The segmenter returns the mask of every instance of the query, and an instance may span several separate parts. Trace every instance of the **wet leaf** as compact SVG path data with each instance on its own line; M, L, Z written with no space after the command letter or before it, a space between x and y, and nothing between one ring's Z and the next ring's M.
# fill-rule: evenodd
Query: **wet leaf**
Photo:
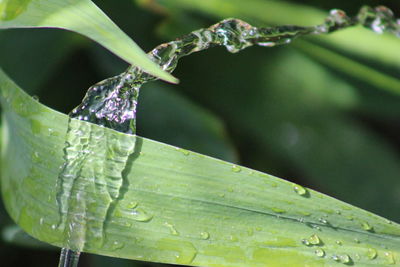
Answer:
M82 203L88 204L82 218L82 225L86 230L84 251L109 256L189 265L252 266L267 264L279 266L292 266L303 264L310 266L333 265L337 263L378 266L397 261L400 256L400 225L309 189L260 172L137 136L130 136L81 121L76 122L97 133L104 132L104 142L125 145L135 141L135 151L129 158L127 163L130 167L125 173L124 193L118 200L109 216L104 217L96 208L108 204L109 199L103 198L101 193L93 187L81 188ZM13 219L28 233L38 239L56 246L63 246L67 241L62 228L57 225L60 218L55 189L62 160L68 117L44 106L21 91L5 74L0 73L1 102L3 110L2 159L2 194L7 209ZM99 156L100 164L114 159L100 156L105 152L95 148L92 156ZM98 228L90 227L96 222L104 222L104 236L98 236ZM377 250L377 257L371 260L370 249Z

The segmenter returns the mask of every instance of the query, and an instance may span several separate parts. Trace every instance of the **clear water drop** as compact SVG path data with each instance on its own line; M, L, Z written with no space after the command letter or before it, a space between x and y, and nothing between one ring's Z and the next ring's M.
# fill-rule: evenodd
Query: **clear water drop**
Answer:
M319 248L315 250L315 255L318 257L324 257L325 255L325 251L322 249Z
M368 222L364 221L360 223L362 224L361 225L362 229L363 229L367 231L373 231L373 228Z
M396 262L394 256L392 252L385 252L384 255L385 260L386 264L390 265L394 265Z
M232 171L237 173L241 171L241 167L237 165L233 165L232 167Z
M307 192L307 189L299 185L295 184L293 184L293 189L297 194L302 196L306 196Z
M339 240L338 239L335 243L340 246L342 246L343 245L341 241Z
M301 243L307 246L310 246L311 245L309 241L307 240L309 239L303 239L302 238Z
M345 264L348 264L352 262L351 257L347 254L344 254L340 255L340 261Z
M176 229L175 226L167 222L165 222L164 225L169 228L171 234L177 236L179 235L179 233Z
M323 224L328 225L329 223L327 219L323 218L319 218L319 222L321 222Z
M367 251L366 255L368 259L372 260L376 258L378 254L377 255L377 250L373 248L369 248Z
M311 235L308 239L309 243L312 245L317 245L321 244L321 241L318 235L315 234Z
M341 261L340 260L340 257L338 255L334 254L331 256L331 259L337 262Z
M149 214L148 212L141 208L136 208L138 209L134 209L131 213L131 218L136 221L141 222L148 222L152 220L153 216L154 215Z
M128 203L127 206L128 209L133 209L137 207L138 206L138 202L132 201Z
M201 239L206 240L208 240L210 238L210 234L207 232L201 232L200 235Z

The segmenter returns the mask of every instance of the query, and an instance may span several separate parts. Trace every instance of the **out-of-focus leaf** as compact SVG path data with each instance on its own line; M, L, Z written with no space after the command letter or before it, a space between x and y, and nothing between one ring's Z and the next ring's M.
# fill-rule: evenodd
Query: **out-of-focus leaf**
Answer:
M377 88L380 88L396 94L400 94L400 79L392 77L386 74L374 69L357 62L339 54L315 44L305 41L299 41L294 45L299 49L318 61L319 61L339 71L344 73L349 76L352 76L361 80L366 83L369 83ZM400 49L400 41L398 45Z
M39 241L35 239L31 236L29 235L18 226L16 225L9 225L11 226L4 227L2 230L2 240L6 242L14 245L18 245L22 246L29 247L36 249L53 249L56 247L51 246L46 243Z
M84 44L83 39L63 31L51 30L27 30L21 29L17 31L12 30L0 32L0 57L1 67L16 79L20 85L32 93L37 93L39 88L43 85L59 66L62 61L75 49Z
M80 187L79 202L70 202L70 206L96 202L96 206L88 205L82 217L86 231L84 251L108 256L172 263L208 266L262 266L266 264L274 266L291 266L306 265L311 266L353 264L380 266L396 261L400 256L400 225L319 193L263 173L140 137L127 135L82 121L74 121L97 135L104 132L104 143L90 139L93 161L101 165L111 158L106 153L120 153L119 148L135 141L135 151L127 163L129 167L124 174L124 192L109 216L103 217L98 211L98 207L109 204L97 189L99 184ZM4 111L1 160L2 166L2 194L7 209L13 219L28 233L38 239L57 246L64 246L67 241L62 227L57 227L60 218L55 189L62 160L68 117L44 106L21 91L4 73L0 72L1 103ZM98 228L93 229L89 226L99 221L104 223L104 236L99 244ZM114 151L104 150L103 145L111 145ZM368 257L372 251L374 257Z
M224 125L212 114L206 110L192 103L183 97L174 92L171 88L165 87L159 83L149 85L142 89L139 105L138 114L138 134L142 135L155 140L167 143L232 162L237 162L237 156L225 130Z
M5 0L0 3L0 29L23 28L60 28L76 32L88 37L99 43L117 55L131 64L142 68L153 75L170 82L178 81L168 73L160 69L160 67L150 60L148 56L124 33L90 0L49 0L45 1L39 0Z

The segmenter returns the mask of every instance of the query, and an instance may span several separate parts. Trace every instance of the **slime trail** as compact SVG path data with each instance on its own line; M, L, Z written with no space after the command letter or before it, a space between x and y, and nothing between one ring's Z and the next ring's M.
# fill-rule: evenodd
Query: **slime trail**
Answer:
M136 109L138 102L139 90L142 85L157 78L143 71L138 67L131 66L124 73L100 82L90 87L81 104L70 113L70 119L64 156L65 162L59 177L57 187L57 200L60 211L60 220L59 227L64 230L66 239L65 247L77 251L83 251L86 242L100 246L104 243L105 235L104 222L106 217L110 216L117 201L123 197L121 188L127 185L123 175L129 155L133 153L135 145L131 138L122 137L115 140L102 129L97 129L89 124L82 124L77 121L82 120L113 129L120 132L131 134L136 134ZM367 6L362 8L356 16L350 17L340 10L332 10L329 15L322 24L308 27L294 26L290 25L264 28L258 28L238 19L226 19L208 28L199 29L174 41L162 44L149 52L148 56L164 70L171 73L175 68L179 59L184 56L216 46L225 46L229 52L234 53L251 46L256 45L269 47L288 44L294 39L301 36L329 33L356 25L362 25L378 33L388 32L400 37L400 21L395 18L391 10L383 6L372 8ZM98 199L92 200L84 196L93 191Z

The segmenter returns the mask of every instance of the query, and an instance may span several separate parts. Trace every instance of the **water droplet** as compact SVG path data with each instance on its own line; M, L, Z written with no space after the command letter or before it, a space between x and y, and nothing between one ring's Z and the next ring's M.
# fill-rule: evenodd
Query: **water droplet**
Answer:
M173 227L175 226L167 222L165 222L164 225L168 227L170 231L171 234L174 235L179 235L179 234L175 227Z
M303 239L302 238L301 243L307 246L310 246L311 245L309 241L307 239Z
M322 249L316 249L315 252L316 256L320 257L324 257L325 255L325 251Z
M42 225L44 224L44 219L42 216L39 221L39 224Z
M390 265L392 265L396 263L394 256L392 252L386 252L384 253L385 261L386 263Z
M318 235L314 234L312 235L308 238L309 243L312 245L319 245L321 242L320 237L319 239Z
M132 201L128 203L127 206L128 209L133 209L137 207L138 205L138 203L134 201Z
M51 224L51 229L54 230L58 227L56 226L58 225L54 224L52 226Z
M331 256L332 260L337 261L337 262L340 261L340 257L337 255L335 254Z
M372 260L376 258L377 257L377 253L376 249L370 248L369 248L366 254L368 259Z
M338 240L335 242L335 243L340 246L342 246L342 242Z
M325 219L323 218L319 218L319 222L321 222L321 223L326 225L330 223Z
M293 184L293 189L297 194L302 196L306 196L307 192L307 189L299 185L295 184Z
M340 261L345 264L348 264L352 262L352 261L349 255L345 254L341 254L343 255L340 255Z
M131 218L136 221L143 222L149 222L153 217L154 216L148 213L143 209L139 208L137 208L131 212Z
M38 102L39 102L39 96L35 95L33 95L32 98L34 100Z
M356 238L354 238L354 242L356 243L360 243L360 240Z
M210 234L207 232L201 232L200 235L201 239L202 239L206 240L210 238Z
M363 229L367 231L373 231L373 228L368 222L364 221L360 223L362 224L361 225L362 229Z
M232 165L232 171L237 173L241 171L241 167L236 165Z

